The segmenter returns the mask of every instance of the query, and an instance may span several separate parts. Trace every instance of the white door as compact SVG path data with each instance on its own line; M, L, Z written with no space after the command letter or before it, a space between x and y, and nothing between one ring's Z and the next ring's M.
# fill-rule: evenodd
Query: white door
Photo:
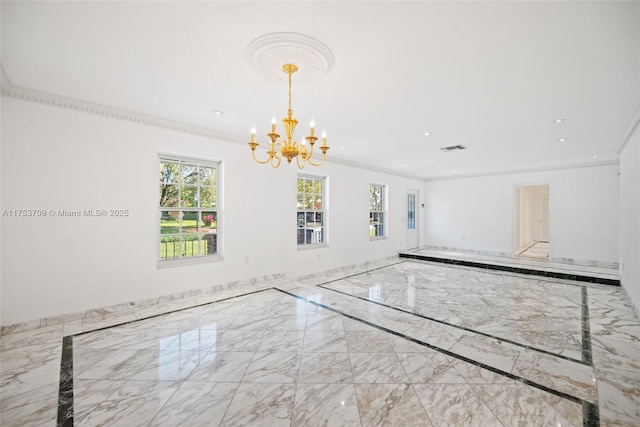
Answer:
M549 212L549 199L548 195L547 195L540 198L539 203L538 226L539 226L538 237L537 241L544 242L549 242L549 226L548 222Z
M417 212L418 196L418 192L414 190L409 190L407 194L407 249L414 249L418 247L418 217Z

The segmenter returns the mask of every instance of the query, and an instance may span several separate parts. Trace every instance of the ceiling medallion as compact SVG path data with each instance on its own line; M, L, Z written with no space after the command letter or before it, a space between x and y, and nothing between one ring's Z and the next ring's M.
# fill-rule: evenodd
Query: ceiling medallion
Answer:
M293 64L297 66L298 70L296 77L296 82L308 82L326 75L334 65L334 59L331 50L323 43L309 36L303 34L288 32L279 32L263 35L253 40L247 47L245 51L245 58L259 73L276 80L287 80L288 76L282 72L282 64Z

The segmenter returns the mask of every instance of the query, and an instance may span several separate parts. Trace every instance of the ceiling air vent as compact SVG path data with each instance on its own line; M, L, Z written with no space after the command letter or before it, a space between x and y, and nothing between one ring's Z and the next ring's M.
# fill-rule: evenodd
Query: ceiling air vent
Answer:
M455 151L459 150L463 150L467 148L466 147L461 145L455 145L453 146L443 147L439 149L445 152Z

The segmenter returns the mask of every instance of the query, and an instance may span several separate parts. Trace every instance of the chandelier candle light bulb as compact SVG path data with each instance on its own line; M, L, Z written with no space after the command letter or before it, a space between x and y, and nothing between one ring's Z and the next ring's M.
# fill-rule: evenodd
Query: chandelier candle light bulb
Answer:
M293 110L291 104L291 86L292 74L298 70L297 66L293 64L284 64L282 70L288 74L289 96L289 100L287 117L282 119L285 129L286 139L278 142L280 135L276 133L276 118L274 112L271 125L271 132L267 135L270 141L269 149L267 151L268 157L264 160L258 160L255 154L255 150L259 144L256 140L255 129L254 125L251 130L251 140L249 144L252 151L252 158L258 163L263 164L270 163L273 168L278 168L284 156L289 164L295 156L298 168L302 169L307 163L313 166L319 166L323 164L326 157L326 153L329 148L326 144L326 133L323 129L322 138L322 144L319 148L322 154L322 158L318 163L314 163L311 159L315 143L318 139L315 135L315 121L313 115L310 122L310 134L305 138L303 134L299 142L293 140L295 130L298 120L293 117ZM308 147L305 142L309 143Z

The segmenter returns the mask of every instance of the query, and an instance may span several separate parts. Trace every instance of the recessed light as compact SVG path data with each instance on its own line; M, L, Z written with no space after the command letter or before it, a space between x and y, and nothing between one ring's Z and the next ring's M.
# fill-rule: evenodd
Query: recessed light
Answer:
M593 155L592 158L596 159L599 157L597 155Z
M346 148L346 147L342 145L343 146L338 147L342 150Z
M554 123L559 124L557 123L561 123L567 119L560 118L562 119L558 119L554 120Z
M407 165L405 162L404 167L408 167L408 163Z
M455 174L458 172L455 170L453 170L452 173Z
M564 142L568 140L568 138L564 137L566 138L561 138L557 140L560 142Z
M213 114L217 116L220 116L224 114L224 112L222 111L217 110L213 111Z
M423 133L425 134L423 135L427 136L431 135L431 132L427 132L429 131Z

